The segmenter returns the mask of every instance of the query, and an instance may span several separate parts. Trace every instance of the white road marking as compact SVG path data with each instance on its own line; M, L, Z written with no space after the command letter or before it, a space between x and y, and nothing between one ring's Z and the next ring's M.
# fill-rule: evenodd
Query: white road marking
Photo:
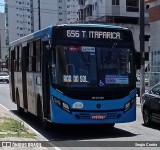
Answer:
M58 147L54 147L54 149L58 150L62 150Z
M10 110L1 104L0 105L0 106L7 110L8 111Z

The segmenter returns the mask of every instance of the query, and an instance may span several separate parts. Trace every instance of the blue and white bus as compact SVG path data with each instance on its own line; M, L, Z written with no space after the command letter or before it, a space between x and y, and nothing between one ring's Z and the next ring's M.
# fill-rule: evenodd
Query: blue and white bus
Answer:
M113 127L115 123L122 123L134 121L136 120L136 69L135 65L136 61L136 54L131 30L118 26L94 24L62 24L64 25L51 26L31 34L15 41L10 44L10 93L12 101L17 104L17 110L20 112L29 112L39 117L45 126L47 122L62 124L105 124L111 127Z

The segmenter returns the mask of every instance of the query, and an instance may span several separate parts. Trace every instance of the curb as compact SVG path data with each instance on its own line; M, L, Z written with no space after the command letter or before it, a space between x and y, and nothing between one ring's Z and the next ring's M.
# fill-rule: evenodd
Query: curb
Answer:
M26 132L31 133L35 133L35 138L32 140L43 141L48 141L45 137L38 132L28 124L22 120L22 119L12 113L11 111L1 104L0 105L0 117L7 117L15 119L19 121L20 121L24 122L25 127L29 130ZM15 138L22 139L18 137L17 137ZM24 141L24 138L23 139ZM26 139L27 141L27 138Z

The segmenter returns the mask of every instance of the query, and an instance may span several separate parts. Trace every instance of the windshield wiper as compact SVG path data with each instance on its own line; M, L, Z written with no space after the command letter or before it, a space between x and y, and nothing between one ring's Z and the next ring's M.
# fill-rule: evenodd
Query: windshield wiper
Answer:
M104 59L103 64L105 64L105 63L110 61L112 53L113 53L115 49L118 44L119 43L114 43L112 47L109 51L109 54L106 55Z

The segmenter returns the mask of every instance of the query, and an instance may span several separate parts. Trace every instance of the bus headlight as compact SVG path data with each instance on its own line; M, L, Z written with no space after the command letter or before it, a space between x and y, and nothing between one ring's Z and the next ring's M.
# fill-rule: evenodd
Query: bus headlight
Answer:
M124 107L124 111L126 112L127 111L131 108L133 107L131 106L134 106L136 102L136 98L133 98L133 99L126 103Z
M54 97L52 97L53 102L57 105L60 106L61 106L61 100L58 99Z
M69 105L63 102L62 103L62 108L69 112L70 112L70 110Z
M125 110L126 112L129 108L130 110L130 105L131 107L130 102L129 100L129 102L125 104Z
M61 100L56 98L53 96L52 97L52 101L58 106L64 110L70 113L71 111L69 105Z

